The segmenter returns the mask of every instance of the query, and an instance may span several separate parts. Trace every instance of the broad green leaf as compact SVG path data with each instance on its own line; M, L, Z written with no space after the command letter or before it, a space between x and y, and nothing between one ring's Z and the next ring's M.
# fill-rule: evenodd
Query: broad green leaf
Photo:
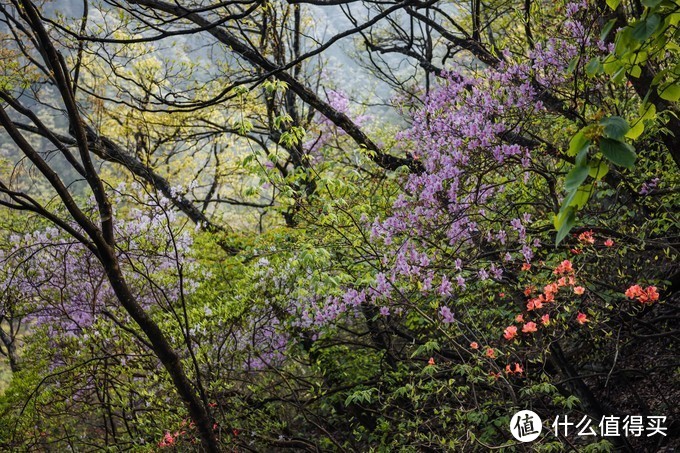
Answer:
M636 65L632 67L630 71L630 75L635 78L639 78L641 74L642 71L640 66L638 65Z
M618 116L610 116L612 117L605 118L600 121L600 124L604 126L604 132L606 137L611 138L617 140L622 140L625 135L629 130L629 126L626 120Z
M619 5L621 2L621 0L606 0L607 5L613 10L616 10Z
M562 213L557 215L555 219L555 226L557 230L556 242L556 246L566 237L570 230L574 227L575 223L575 210L572 206Z
M591 184L587 184L580 187L576 192L574 197L570 203L570 207L571 206L578 210L584 207L587 203L592 193L593 188Z
M588 63L585 68L587 75L592 76L594 76L598 74L602 71L602 65L598 57L593 57Z
M561 219L560 216L573 206L573 201L576 197L578 190L573 191L568 193L563 200L555 220L557 223ZM559 229L558 224L554 228Z
M578 166L587 165L586 161L588 149L589 148L585 147L578 153L575 159L575 166Z
M590 145L591 142L585 136L583 129L573 136L570 141L569 148L566 154L570 156L575 156Z
M645 19L639 21L632 29L632 37L639 42L643 42L647 40L657 29L661 21L659 15L653 14Z
M589 176L597 180L601 180L609 171L609 167L605 161L601 160L596 160L591 162L589 166Z
M663 99L672 102L677 102L680 97L680 84L672 84L667 86L663 90L659 89L659 96Z
M574 72L575 69L578 64L580 57L576 56L578 57L575 57L571 60L569 65L567 69L567 72L570 73Z
M653 119L655 116L656 112L656 108L654 104L649 104L645 105L643 104L640 108L639 112L641 116L641 119L645 120L646 119Z
M589 173L589 166L585 165L579 165L574 167L567 175L565 179L565 188L567 192L573 192L584 182L587 177Z
M604 60L603 65L603 69L605 74L610 75L614 74L622 65L620 61L614 57L610 55Z
M626 143L604 137L600 139L600 150L605 157L615 164L627 168L632 168L637 157L633 147Z
M620 67L612 76L612 82L616 83L620 83L624 80L626 72L626 68L624 67Z
M663 0L642 0L642 5L651 8L655 7L660 4Z
M604 41L609 34L613 27L616 22L616 19L612 19L607 22L603 28L600 37L600 41Z
M632 127L628 132L625 137L630 139L632 140L636 140L644 131L644 123L642 119L639 119L638 121L634 123Z

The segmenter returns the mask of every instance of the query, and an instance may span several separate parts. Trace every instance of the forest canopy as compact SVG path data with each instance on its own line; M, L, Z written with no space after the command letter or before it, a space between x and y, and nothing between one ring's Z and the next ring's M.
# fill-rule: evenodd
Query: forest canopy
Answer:
M680 449L679 267L680 93L679 0L467 0L166 0L0 0L0 451L611 451L652 452ZM537 420L517 417L527 409Z

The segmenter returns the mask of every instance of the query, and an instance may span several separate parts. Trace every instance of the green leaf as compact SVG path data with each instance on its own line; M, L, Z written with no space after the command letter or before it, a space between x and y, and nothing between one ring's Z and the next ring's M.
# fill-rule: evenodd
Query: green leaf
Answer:
M647 7L652 8L653 8L660 4L663 0L642 0L641 4Z
M600 121L600 124L604 126L604 132L606 137L611 138L617 140L623 140L623 138L630 128L626 120L620 117L616 116L610 116L612 117L605 118Z
M603 62L603 69L606 74L610 76L616 72L622 65L621 61L610 54Z
M584 207L588 201L592 193L593 188L591 184L581 186L576 192L575 195L570 203L570 207L571 206L578 210Z
M626 72L626 68L624 67L620 67L612 76L612 82L616 83L620 83L624 80Z
M638 22L632 29L632 37L639 42L643 42L647 40L657 29L661 21L659 15L653 14L645 19Z
M586 72L586 74L592 77L602 72L603 68L603 67L598 57L593 57L588 63L585 68Z
M607 5L613 10L616 10L619 5L621 2L621 0L606 0Z
M616 19L612 19L607 22L603 28L600 37L600 41L604 41L611 31L616 22Z
M567 72L570 73L574 72L575 69L579 62L580 58L579 56L575 57L571 60L569 65L567 69Z
M605 157L615 164L627 168L632 168L637 157L633 147L627 143L602 137L600 140L600 150Z
M642 70L640 66L638 65L636 65L632 67L630 71L630 75L635 78L639 78L641 74Z
M589 173L589 166L585 165L579 165L574 167L567 175L565 179L565 189L569 192L573 192L584 182L587 177Z
M589 176L597 180L601 180L609 171L609 167L605 161L601 160L596 160L591 162L589 166Z
M680 98L680 84L672 84L667 86L663 90L659 89L659 96L663 99L672 102L677 102Z
M634 123L632 127L628 132L625 137L628 138L632 140L636 140L644 131L644 123L642 119L640 119L635 123Z
M575 223L575 210L572 206L562 213L555 216L555 226L557 230L556 242L555 244L556 246L566 237L570 230L574 227Z
M588 147L591 143L590 140L585 137L584 131L583 129L577 133L570 141L569 148L566 154L570 156L575 156L580 153L583 149Z

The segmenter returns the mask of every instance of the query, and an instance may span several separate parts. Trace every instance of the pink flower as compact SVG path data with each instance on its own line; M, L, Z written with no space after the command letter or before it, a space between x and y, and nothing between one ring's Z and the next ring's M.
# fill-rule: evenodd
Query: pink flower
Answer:
M658 300L660 296L656 287L654 286L648 286L645 290L639 285L632 285L625 293L626 297L633 299L637 298L640 303L644 304L649 302L650 303Z
M524 322L523 315L524 314L519 314L515 317L515 321L519 323L520 322Z
M515 366L514 373L520 374L523 373L523 369L519 363L515 363Z
M536 323L532 322L528 322L523 326L522 331L524 333L532 333L537 331L537 327Z
M545 286L544 288L544 292L547 294L556 294L554 293L558 292L558 284L556 283L552 283L550 284Z
M595 242L592 231L582 232L578 237L579 241L589 244L594 244Z
M486 356L492 359L493 359L496 357L495 352L493 348L487 348L486 352Z
M477 342L471 342L470 345L471 348L475 350L476 350L480 347L479 346Z
M587 315L581 312L580 311L577 315L577 321L582 325L588 322Z
M657 301L659 298L659 294L656 287L654 286L650 286L646 288L646 294L649 299L649 301Z
M504 338L509 341L511 341L517 334L517 327L515 326L510 326L505 329L504 334Z
M641 286L639 285L633 285L625 291L625 295L627 298L634 299L644 294L644 292Z
M585 290L585 288L581 286L577 286L573 288L574 293L578 295L580 295L584 294Z
M541 318L541 321L543 325L548 325L550 322L550 318L549 314L545 313Z
M573 268L572 264L570 260L565 260L557 266L554 271L554 274L559 275L573 272Z
M434 366L435 364L434 358L433 357L429 357L431 358L428 361L428 366Z
M612 239L608 238L604 243L605 246L608 247L612 247L614 245L614 241Z

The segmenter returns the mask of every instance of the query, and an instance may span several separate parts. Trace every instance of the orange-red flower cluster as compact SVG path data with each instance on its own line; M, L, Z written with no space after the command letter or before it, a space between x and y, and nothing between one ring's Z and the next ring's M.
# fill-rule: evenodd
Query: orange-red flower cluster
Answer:
M516 326L510 326L505 329L504 334L504 338L509 341L511 341L517 334L517 330L518 330Z
M532 322L528 322L523 326L522 331L524 333L533 333L537 331L537 327L536 323Z
M581 233L578 237L579 241L589 244L594 244L595 240L593 236L593 230Z
M625 293L625 296L630 299L637 299L641 304L649 303L653 303L659 299L659 294L657 288L654 286L649 286L644 290L640 285L633 285L627 289Z
M560 275L570 273L574 272L573 271L573 269L572 264L570 260L564 260L563 262L558 265L554 271L555 276L556 275Z
M524 370L523 369L519 363L515 363L514 371L513 369L512 369L510 364L506 365L505 370L506 374L522 374Z

